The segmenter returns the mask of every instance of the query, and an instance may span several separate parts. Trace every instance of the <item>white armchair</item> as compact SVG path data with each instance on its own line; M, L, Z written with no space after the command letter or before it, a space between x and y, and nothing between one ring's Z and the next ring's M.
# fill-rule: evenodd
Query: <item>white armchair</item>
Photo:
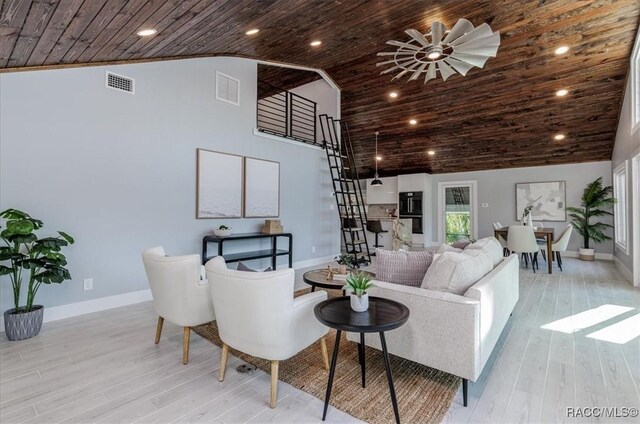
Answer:
M155 343L158 344L161 336L164 319L183 327L183 364L188 364L190 333L191 327L214 321L215 317L211 295L207 280L201 279L201 271L200 256L196 254L181 256L166 256L163 247L154 247L143 252L142 257L158 318Z
M320 323L315 317L313 310L315 305L327 298L327 293L323 291L311 293L294 298L294 269L288 269L269 272L247 272L227 269L224 259L218 256L207 262L205 266L217 319L219 334L223 344L219 380L224 381L225 371L229 347L253 356L271 361L271 390L270 407L275 408L277 401L277 390L279 361L287 359L319 340L324 368L329 367L325 337L329 329Z

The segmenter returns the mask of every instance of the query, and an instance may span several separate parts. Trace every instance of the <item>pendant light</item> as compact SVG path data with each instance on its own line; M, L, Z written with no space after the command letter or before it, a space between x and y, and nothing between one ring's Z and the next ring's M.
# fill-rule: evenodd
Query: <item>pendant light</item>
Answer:
M378 137L379 133L377 130L375 133L375 159L374 157L375 163L375 173L374 178L371 183L372 188L373 187L379 187L383 185L382 181L379 179L377 166L378 160L378 153L377 149L378 143Z

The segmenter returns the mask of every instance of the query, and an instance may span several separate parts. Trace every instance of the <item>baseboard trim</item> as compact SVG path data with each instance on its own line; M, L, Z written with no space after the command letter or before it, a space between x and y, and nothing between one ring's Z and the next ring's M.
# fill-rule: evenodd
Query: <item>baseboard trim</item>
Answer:
M152 300L151 289L137 291L78 302L52 307L45 307L43 321L44 323L101 311L110 309L139 303ZM0 316L0 332L4 332L4 318Z
M49 322L83 315L152 300L151 289L137 291L78 302L52 307L45 307L43 322ZM325 264L333 260L334 256L326 256L296 262L292 265L294 269L300 269ZM4 318L0 315L0 333L4 332Z
M633 284L633 274L629 268L618 258L614 255L613 260L616 265L623 275L632 286Z
M613 254L607 253L603 253L595 252L595 259L602 260L613 260L614 257ZM566 252L561 252L561 256L566 257L574 258L578 258L579 256L579 252L577 251L564 251Z

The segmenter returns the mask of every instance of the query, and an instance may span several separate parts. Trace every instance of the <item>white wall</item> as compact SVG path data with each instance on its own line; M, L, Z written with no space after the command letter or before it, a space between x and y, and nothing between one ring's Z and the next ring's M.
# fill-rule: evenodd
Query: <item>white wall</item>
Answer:
M255 61L235 58L207 58L142 64L0 74L0 209L19 208L45 221L45 235L62 229L76 237L76 244L66 251L73 280L58 286L43 286L36 301L50 307L146 289L147 283L140 257L142 249L163 244L170 254L199 253L202 236L223 223L233 226L235 232L257 231L263 219L223 220L195 220L196 147L279 161L281 165L281 218L285 231L294 233L294 262L334 255L339 249L339 221L335 210L330 210L333 200L325 153L321 150L254 136L257 68ZM215 100L214 87L216 69L241 80L241 99L239 107ZM117 92L103 87L107 69L136 79L136 95ZM10 284L3 280L0 286L0 308L11 308ZM94 277L94 291L83 292L82 280Z
M493 234L492 222L497 221L505 225L516 223L515 184L521 182L554 181L562 180L566 182L566 196L567 206L579 206L584 187L590 182L602 175L604 185L611 185L611 161L587 163L494 170L433 175L433 233L437 238L438 230L438 222L437 218L438 210L438 183L443 182L476 180L478 197L478 237L485 237ZM568 250L576 251L580 248L581 240L580 236L574 230ZM613 243L609 241L595 246L597 253L613 253ZM556 228L556 235L569 224L569 220L565 222L544 222L545 226ZM603 222L613 223L612 219L604 218ZM482 203L488 203L488 208L481 208Z
M289 90L296 94L316 102L316 109L317 113L316 120L316 141L320 142L324 141L320 125L320 120L319 115L325 114L335 119L340 119L339 108L339 91L330 85L325 80L320 79Z
M640 153L640 130L636 130L633 134L631 125L632 121L631 103L632 99L631 92L631 78L629 78L626 85L616 136L612 160L612 166L614 169L620 164L626 161L628 166L627 201L627 219L629 227L629 250L628 254L621 250L616 248L615 255L632 274L634 270L633 257L634 249L638 249L638 246L633 246L633 232L638 230L635 226L640 224L633 222L632 207L632 203L633 195L631 158L636 154Z

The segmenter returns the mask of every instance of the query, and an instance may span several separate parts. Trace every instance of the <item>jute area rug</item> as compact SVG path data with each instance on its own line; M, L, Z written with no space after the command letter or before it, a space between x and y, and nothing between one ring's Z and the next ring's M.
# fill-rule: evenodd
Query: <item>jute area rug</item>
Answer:
M394 417L382 354L378 349L366 347L366 388L361 388L361 378L356 343L347 341L343 332L330 403L335 407L359 419L372 423L394 423ZM399 407L401 423L440 423L449 409L460 383L458 377L395 356L390 354L391 364ZM279 367L279 379L324 401L328 375L323 366L319 342L314 344L288 360L281 361ZM218 334L216 321L192 328L196 333L219 346L223 346ZM269 374L271 369L269 361L247 355L230 348L230 352L244 361L254 365ZM326 337L330 361L336 335L335 330L331 330ZM380 337L376 334L366 334L366 337Z

